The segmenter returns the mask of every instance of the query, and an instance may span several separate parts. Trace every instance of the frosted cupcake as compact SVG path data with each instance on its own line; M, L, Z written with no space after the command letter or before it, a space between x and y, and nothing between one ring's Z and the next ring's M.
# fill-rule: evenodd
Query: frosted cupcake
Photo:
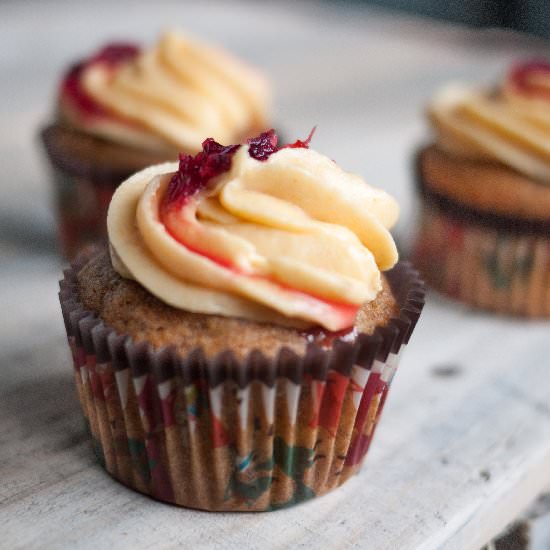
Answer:
M422 203L422 215L414 259L429 285L472 306L498 312L533 317L550 317L550 130L550 65L541 61L514 67L499 87L482 89L455 85L446 87L437 94L429 108L430 121L435 133L435 142L419 152L417 165L419 189Z
M108 211L109 248L79 259L61 282L61 303L74 360L76 384L99 458L111 475L130 487L164 501L200 509L252 511L280 509L328 492L357 472L368 449L400 357L423 307L424 291L416 273L407 264L397 264L397 251L389 230L397 218L398 206L389 195L366 184L360 177L345 172L330 159L308 148L309 139L280 148L272 130L242 145L222 146L209 138L198 155L181 155L179 163L156 165L133 175L117 189Z
M197 153L206 135L225 142L238 142L256 134L268 125L269 96L267 82L260 73L223 51L180 33L166 32L152 48L143 50L132 44L111 44L71 67L62 80L57 100L56 120L42 131L42 138L52 165L56 184L61 246L65 255L71 257L85 244L105 237L105 220L107 207L115 187L130 175L151 164L176 159L178 152Z

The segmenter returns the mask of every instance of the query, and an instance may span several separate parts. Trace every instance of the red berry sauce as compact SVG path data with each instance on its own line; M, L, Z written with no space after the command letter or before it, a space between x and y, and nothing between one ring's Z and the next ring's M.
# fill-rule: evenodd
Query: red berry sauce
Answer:
M314 126L306 140L297 140L293 143L278 147L278 137L273 128L265 132L254 138L249 139L247 142L249 146L249 155L253 158L260 161L265 161L274 153L285 148L308 148L311 140L315 132L316 128Z
M230 170L233 156L240 145L223 146L210 137L202 143L202 151L195 155L180 154L178 171L172 176L160 205L160 217L168 232L177 241L191 251L201 255L239 276L249 276L270 281L276 284L282 289L320 301L330 305L343 321L342 325L352 326L358 309L356 305L333 301L283 285L267 276L247 274L226 259L217 257L209 251L186 242L184 233L174 230L174 224L187 223L184 217L178 217L178 209L193 207L193 199L201 192L208 189L212 179ZM278 138L274 130L270 130L248 140L250 157L264 162L272 154L281 149L277 147ZM315 329L303 333L308 342L315 342L324 347L329 347L336 338L351 342L356 337L352 327L351 328L338 332L332 332L321 329ZM299 140L287 147L308 148L313 132L313 130L305 141Z
M546 75L550 80L550 62L543 60L535 60L529 62L523 63L512 68L508 77L509 82L515 87L517 91L525 95L535 97L543 97L550 100L550 91L545 87L541 87L532 81L532 76L537 73L541 73Z
M194 156L180 153L178 170L172 177L163 200L163 207L179 208L186 203L189 198L197 194L208 186L209 180L231 169L231 160L239 145L223 146L211 138L207 138L202 144L203 150Z
M208 138L202 143L203 150L194 156L180 153L178 170L172 177L163 200L162 208L173 207L181 207L190 198L208 187L209 181L230 169L233 156L240 145L232 145L224 146L218 143L212 138ZM314 133L314 127L305 141L300 140L282 147L277 147L278 137L273 128L247 141L249 148L249 155L256 160L265 161L274 153L283 148L308 148Z
M313 137L316 130L316 126L314 126L310 132L310 133L306 139L307 140L297 140L293 143L282 146L280 149L289 148L304 148L308 149L311 141Z
M277 144L278 142L278 137L273 128L253 138L250 138L247 142L249 146L249 156L259 161L265 161L274 153L278 150Z
M97 63L106 64L109 68L113 69L137 56L140 50L136 45L124 43L114 43L106 46L89 58L76 64L71 67L62 82L61 87L61 95L71 101L73 105L78 111L80 115L87 117L111 117L110 113L87 94L81 85L81 76L84 70L90 66Z
M125 62L129 61L136 57L140 52L140 48L134 44L126 43L111 43L104 47L96 54L89 59L87 63L89 64L98 63L105 63L113 67Z
M302 334L308 343L314 343L323 348L331 348L337 339L346 342L353 343L357 337L358 333L354 325L349 328L337 331L331 331L318 327L303 331ZM356 313L358 308L354 308L354 313Z

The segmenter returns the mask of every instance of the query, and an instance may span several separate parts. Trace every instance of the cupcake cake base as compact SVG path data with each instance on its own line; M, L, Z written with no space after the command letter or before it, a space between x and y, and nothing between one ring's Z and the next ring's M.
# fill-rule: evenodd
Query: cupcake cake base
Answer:
M65 273L60 295L79 397L99 461L114 478L134 489L160 500L187 507L223 511L260 511L281 509L318 496L342 484L360 468L372 438L400 357L424 304L424 288L416 273L406 264L400 264L386 274L396 303L395 314L369 334L357 334L351 342L336 340L327 348L311 342L301 354L282 346L273 357L256 349L241 358L229 349L207 356L201 348L184 355L173 347L153 348L149 343L139 342L107 325L82 303L77 276L82 265L78 263Z

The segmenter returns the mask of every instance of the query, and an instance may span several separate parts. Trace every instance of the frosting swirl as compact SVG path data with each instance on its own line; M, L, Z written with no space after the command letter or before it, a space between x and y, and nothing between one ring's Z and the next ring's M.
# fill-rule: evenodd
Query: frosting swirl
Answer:
M59 100L60 116L71 124L85 131L115 141L143 148L162 151L198 151L205 135L211 135L217 140L229 142L241 139L245 134L265 127L269 101L268 86L262 75L222 50L176 32L165 32L154 47L146 51L129 44L112 44L71 69L63 82Z
M429 108L429 115L437 135L437 142L440 147L452 154L482 160L497 161L529 177L550 185L550 63L534 62L517 66L511 70L500 89L493 91L478 90L459 85L449 85L438 93Z
M205 140L202 152L194 157L181 155L179 168L175 163L155 166L139 172L120 185L111 202L108 217L108 229L114 267L122 276L134 278L165 303L190 311L248 318L298 326L320 325L334 332L352 326L360 305L374 299L381 288L381 270L391 268L397 260L395 244L388 230L397 220L398 207L394 199L382 191L369 186L358 176L345 172L327 157L307 148L308 140L282 148L276 147L276 137L272 131L250 141L248 145L223 147L212 140Z

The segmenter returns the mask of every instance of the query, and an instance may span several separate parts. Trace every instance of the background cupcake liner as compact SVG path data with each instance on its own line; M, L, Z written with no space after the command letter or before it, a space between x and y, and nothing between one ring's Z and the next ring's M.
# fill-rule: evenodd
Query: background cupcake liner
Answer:
M550 230L540 229L532 226L522 227L521 223L506 223L502 220L487 220L481 212L477 218L468 211L469 217L464 217L424 197L419 230L414 253L414 261L428 284L438 290L452 297L476 307L502 313L533 317L550 317ZM461 211L457 204L456 211Z
M74 364L74 372L78 394L99 460L113 477L132 488L160 500L184 506L209 510L262 511L283 508L323 494L342 483L358 470L369 447L399 359L417 321L424 303L424 286L409 264L400 264L387 275L400 308L399 315L372 335L360 335L354 344L337 341L329 352L311 344L302 357L284 348L273 360L254 350L241 362L229 350L209 359L199 349L182 358L171 348L154 350L146 343L137 343L107 327L79 302L75 277L80 265L74 264L61 282L60 301Z
M116 187L124 178L112 183L107 181L95 180L89 177L73 175L60 169L53 168L51 172L54 186L58 228L58 239L62 255L69 259L73 258L88 245L100 242L107 238L106 227L107 210Z
M41 138L48 157L54 188L58 225L58 237L62 254L69 259L74 258L78 252L91 243L96 243L106 238L106 217L111 198L118 184L128 177L132 172L110 169L103 164L92 163L77 154L70 154L63 149L64 143L55 138L58 132L56 124L43 128Z

